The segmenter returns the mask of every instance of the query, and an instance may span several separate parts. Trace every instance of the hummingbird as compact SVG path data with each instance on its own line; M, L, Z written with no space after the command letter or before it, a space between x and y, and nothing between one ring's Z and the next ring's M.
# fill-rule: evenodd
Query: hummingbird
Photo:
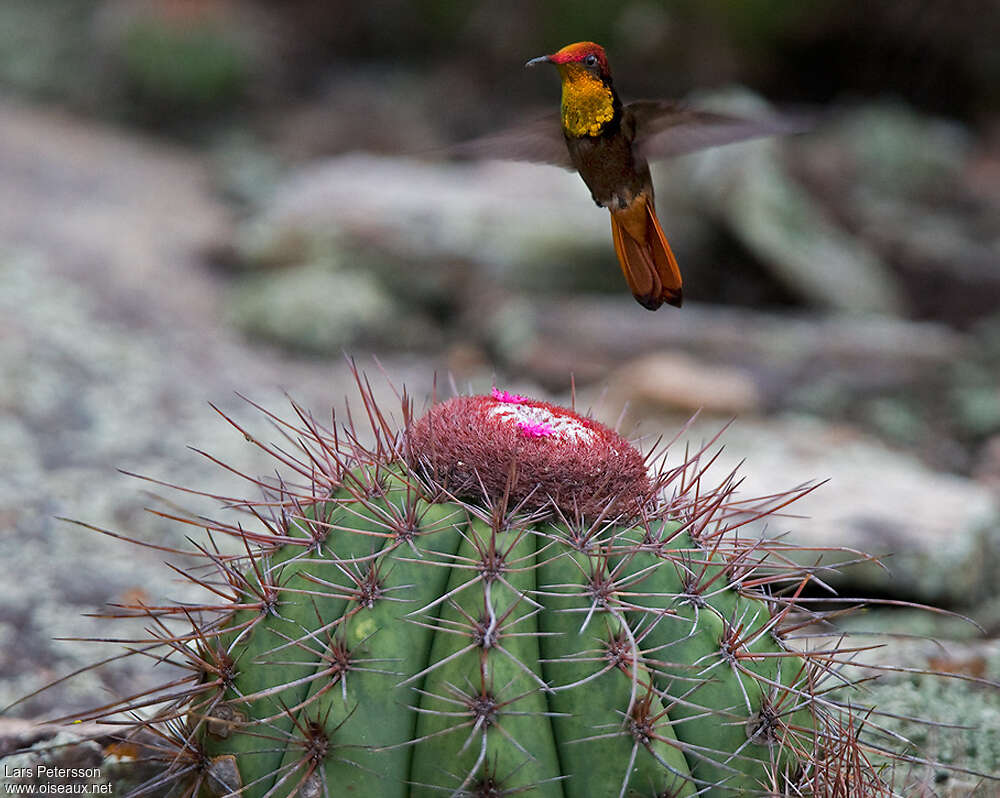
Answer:
M623 104L615 89L604 48L591 41L569 44L556 52L529 60L525 65L554 64L563 83L560 113L477 141L467 152L556 165L578 172L598 206L610 210L613 243L624 277L635 299L650 311L666 303L680 308L683 298L681 273L656 214L649 161L760 136L792 131L786 123L750 120L694 109L669 101L637 101Z

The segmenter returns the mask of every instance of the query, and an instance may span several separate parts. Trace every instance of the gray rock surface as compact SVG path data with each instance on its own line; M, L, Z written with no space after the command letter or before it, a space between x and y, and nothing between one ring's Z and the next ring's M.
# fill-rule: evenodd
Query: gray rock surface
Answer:
M951 120L924 115L899 103L883 102L864 105L842 112L800 142L796 160L800 174L836 217L888 263L907 290L907 304L914 315L948 319L959 324L995 312L1000 288L1000 223L1000 193L996 188L996 148L989 140L976 142L967 129Z
M445 164L355 153L315 163L288 178L276 191L269 205L244 228L239 240L250 259L285 262L307 256L317 241L374 241L385 251L417 260L467 260L495 270L534 266L554 257L572 263L572 255L611 241L606 212L597 212L578 177L561 170L520 163L492 162L469 164Z
M603 379L610 369L635 358L663 351L682 351L713 364L740 368L756 375L767 405L788 406L776 399L793 391L834 383L856 391L866 386L903 384L938 372L967 353L969 343L965 336L941 324L910 322L881 317L860 318L768 313L739 308L686 303L681 312L658 313L655 317L635 312L631 297L574 297L565 299L521 299L493 309L493 333L512 368L533 373L538 379L555 372L559 364L572 364L579 377Z
M389 339L389 330L399 332L400 309L370 272L330 268L320 264L295 267L249 276L236 287L227 305L227 317L235 326L253 338L273 342L292 350L335 355L356 344Z
M747 533L773 537L787 535L787 541L816 549L815 556L802 555L802 561L815 562L827 547L845 547L848 551L823 554L824 563L845 562L857 559L855 552L866 552L881 558L883 568L869 562L820 576L846 595L879 595L965 608L994 594L1000 559L1000 505L995 494L971 479L932 471L912 457L890 449L856 429L805 418L788 417L761 421L739 420L724 432L721 456L706 473L705 485L717 484L736 467L744 478L738 494L745 499L772 496L810 482L826 481L787 509L788 516L768 519L767 527L755 522ZM667 464L680 464L685 440L695 449L720 431L719 421L698 421L666 457Z
M721 216L728 228L787 289L813 306L851 313L899 314L905 306L901 287L885 262L865 242L843 229L812 195L790 175L779 155L779 142L773 139L714 149L672 165L673 183L688 184L703 211ZM706 107L749 117L766 114L767 110L757 98L743 91L711 98Z
M993 798L1000 792L1000 786L976 774L997 775L1000 771L1000 645L996 639L983 639L973 625L961 619L922 611L874 610L840 620L833 635L813 638L814 645L830 644L844 634L862 633L851 642L871 647L858 656L858 661L841 672L845 678L866 680L860 688L837 691L837 700L874 705L876 709L868 723L908 740L914 761L895 766L895 789L899 795L979 796ZM964 769L972 772L950 771L941 765ZM921 723L916 719L931 719L935 724Z

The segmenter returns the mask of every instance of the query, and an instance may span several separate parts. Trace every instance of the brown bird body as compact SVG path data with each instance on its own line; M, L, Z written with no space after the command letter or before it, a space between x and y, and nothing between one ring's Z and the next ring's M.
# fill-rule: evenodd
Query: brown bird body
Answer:
M656 310L663 302L680 307L682 300L682 280L679 268L656 216L653 187L648 162L635 150L635 123L630 110L616 108L616 116L596 135L574 136L566 133L566 142L572 163L587 185L595 202L610 211L614 246L624 276L636 300L649 310Z
M651 311L664 304L682 305L682 278L656 214L649 161L759 136L791 131L785 123L752 121L683 107L671 102L641 101L622 104L615 90L604 50L594 42L580 42L566 46L555 53L530 60L528 66L546 62L557 66L562 82L562 100L558 119L548 117L509 131L477 140L460 148L465 154L494 156L553 164L577 171L587 185L596 204L610 210L614 245L622 271L636 300Z

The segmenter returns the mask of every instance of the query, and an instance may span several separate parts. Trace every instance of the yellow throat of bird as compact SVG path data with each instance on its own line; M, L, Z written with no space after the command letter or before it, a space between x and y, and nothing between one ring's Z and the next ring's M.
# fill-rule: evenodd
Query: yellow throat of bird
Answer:
M612 90L602 80L576 64L560 65L562 84L561 116L563 128L567 135L574 137L593 136L599 135L604 127L614 116L614 96Z

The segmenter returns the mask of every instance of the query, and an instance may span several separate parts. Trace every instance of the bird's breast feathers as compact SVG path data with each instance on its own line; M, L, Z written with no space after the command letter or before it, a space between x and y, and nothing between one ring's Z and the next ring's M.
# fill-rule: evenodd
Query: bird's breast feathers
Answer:
M595 136L600 135L606 125L614 119L615 114L614 93L610 87L589 73L582 72L578 74L567 74L563 80L561 113L563 129L566 135L573 137Z
M613 135L588 137L565 137L572 163L590 190L596 205L613 209L622 209L630 205L636 196L644 192L653 194L648 166L645 161L637 160L632 150L631 141L620 131Z

